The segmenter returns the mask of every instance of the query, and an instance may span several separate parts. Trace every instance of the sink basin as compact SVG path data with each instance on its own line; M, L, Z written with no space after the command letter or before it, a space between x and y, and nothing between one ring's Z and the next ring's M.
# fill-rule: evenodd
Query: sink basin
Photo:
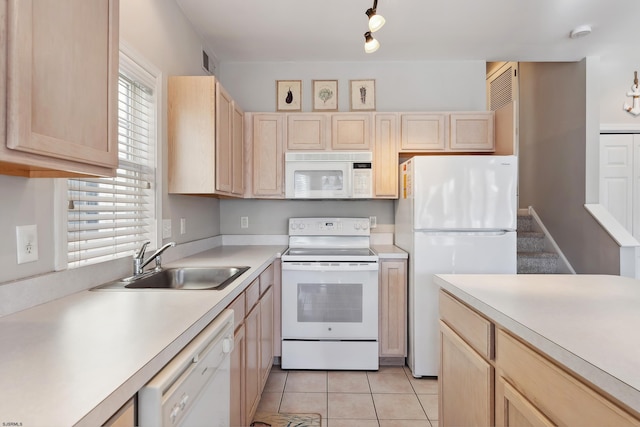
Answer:
M242 267L190 267L170 268L146 275L140 278L131 280L118 280L98 287L93 289L167 289L190 290L221 290L250 268L246 266Z

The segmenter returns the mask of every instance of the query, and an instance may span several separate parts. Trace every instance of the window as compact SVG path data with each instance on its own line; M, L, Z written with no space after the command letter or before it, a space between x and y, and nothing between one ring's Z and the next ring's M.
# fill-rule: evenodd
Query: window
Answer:
M147 240L156 245L156 154L157 124L156 115L157 97L156 90L158 78L136 63L125 53L121 52L118 91L118 140L119 162L116 178L72 179L67 180L68 207L67 224L67 264L69 268L86 265L131 255Z

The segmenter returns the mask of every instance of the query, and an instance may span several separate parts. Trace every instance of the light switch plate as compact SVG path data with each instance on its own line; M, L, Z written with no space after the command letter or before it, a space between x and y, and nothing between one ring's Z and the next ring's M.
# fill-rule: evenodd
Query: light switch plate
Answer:
M243 216L242 218L241 216L241 228L248 228L249 226L248 222L249 218L247 216Z
M180 234L182 235L186 234L186 219L184 218L180 218Z
M17 263L21 264L38 260L38 248L37 229L37 225L26 225L22 226L17 226L16 229L17 253Z

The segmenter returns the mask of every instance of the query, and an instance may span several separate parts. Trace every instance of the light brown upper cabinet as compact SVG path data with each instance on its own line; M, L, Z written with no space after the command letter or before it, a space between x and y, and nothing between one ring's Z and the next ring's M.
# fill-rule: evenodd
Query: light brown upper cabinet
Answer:
M481 111L479 112L453 112L431 113L415 113L401 114L401 152L413 152L417 153L424 152L495 152L494 115L493 111Z
M485 112L457 113L450 113L450 150L455 151L473 152L476 151L495 151L494 124L494 113L490 111Z
M5 139L0 145L0 173L32 177L113 176L118 163L117 110L119 7L119 0L69 0L62 2L38 0L9 0L0 3L0 19L6 27L6 44L0 45L0 96L7 101L0 104L0 133Z
M325 149L327 137L327 116L323 114L289 114L287 117L287 150L311 150L320 151Z
M398 197L398 153L397 142L399 133L397 115L393 113L387 114L375 114L375 126L373 150L374 198L389 198L394 199Z
M171 76L168 82L168 92L169 188L169 193L243 197L243 161L242 110L235 107L235 103L214 76Z
M447 118L445 114L433 113L418 113L414 114L401 114L401 151L444 151L446 147L446 139L448 138L447 125Z
M284 198L284 155L283 151L284 145L284 115L276 113L259 113L250 115L247 120L248 124L246 128L251 136L247 136L248 144L248 150L252 155L252 166L247 167L247 180L253 185L248 197L263 198Z
M349 113L337 113L331 115L331 148L335 150L371 150L371 114Z

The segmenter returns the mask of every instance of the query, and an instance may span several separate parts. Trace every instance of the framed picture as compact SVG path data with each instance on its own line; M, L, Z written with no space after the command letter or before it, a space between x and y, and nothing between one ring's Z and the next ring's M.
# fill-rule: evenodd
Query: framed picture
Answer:
M277 111L302 111L302 80L277 80L276 85L276 101Z
M350 111L371 111L375 110L375 80L370 79L368 80L350 80Z
M313 111L338 111L338 80L312 80L313 100Z

